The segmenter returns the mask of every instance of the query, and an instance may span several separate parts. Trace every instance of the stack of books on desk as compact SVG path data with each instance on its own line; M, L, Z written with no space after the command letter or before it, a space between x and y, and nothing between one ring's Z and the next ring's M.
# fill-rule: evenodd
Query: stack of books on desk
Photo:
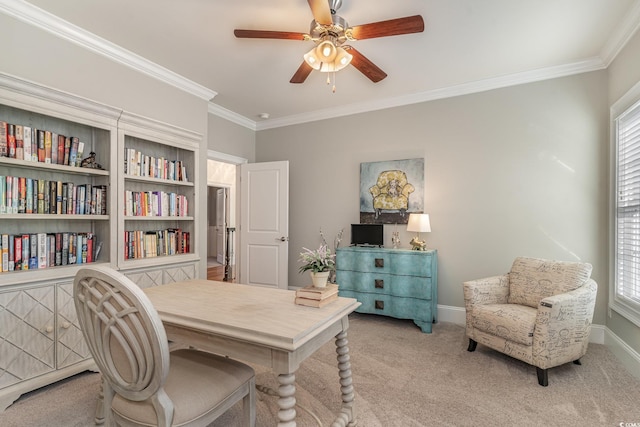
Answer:
M326 288L318 288L311 286L296 290L295 304L320 308L338 299L338 284L327 284Z

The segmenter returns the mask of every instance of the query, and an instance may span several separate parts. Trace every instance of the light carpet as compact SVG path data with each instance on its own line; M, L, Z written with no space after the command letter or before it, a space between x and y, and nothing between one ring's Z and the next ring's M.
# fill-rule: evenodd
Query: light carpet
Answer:
M467 340L462 326L448 323L434 324L433 334L424 334L410 321L354 313L350 317L349 344L359 427L467 426L618 426L622 423L640 423L640 381L631 375L605 346L591 344L580 366L568 364L549 370L549 387L538 386L535 368L482 346L472 353L466 352ZM93 373L84 373L23 396L0 415L0 426L7 427L92 426L100 375ZM334 343L328 343L303 363L296 375L296 396L298 404L316 414L323 426L330 426L341 405ZM258 392L257 411L257 427L274 426L277 422L277 398ZM215 427L239 427L240 406L235 406L210 426ZM277 379L266 368L255 366L258 384L277 389ZM298 408L298 426L311 427L318 425L312 416Z

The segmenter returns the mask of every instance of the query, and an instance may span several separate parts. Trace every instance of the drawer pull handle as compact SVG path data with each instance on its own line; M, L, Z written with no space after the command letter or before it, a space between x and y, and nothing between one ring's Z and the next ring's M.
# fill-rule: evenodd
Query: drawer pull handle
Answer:
M375 300L375 309L384 310L384 301L379 300Z
M375 258L375 264L374 264L376 268L384 268L384 259L382 258Z
M384 289L384 280L382 279L375 279L375 288L378 289Z

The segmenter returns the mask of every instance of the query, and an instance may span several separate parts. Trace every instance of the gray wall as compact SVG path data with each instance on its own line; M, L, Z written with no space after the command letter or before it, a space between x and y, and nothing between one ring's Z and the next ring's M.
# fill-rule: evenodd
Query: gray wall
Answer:
M208 149L246 159L250 162L255 162L255 133L254 131L209 113L208 118L209 136Z
M640 33L638 31L616 58L608 69L609 73L608 77L609 87L609 106L611 106L635 85L640 84ZM612 310L609 314L610 316L607 320L607 327L636 351L640 353L640 328L628 320ZM611 286L613 286L613 271L610 275Z
M346 229L343 243L349 243L349 224L359 222L359 164L363 162L425 157L425 210L431 217L432 232L426 235L428 246L439 251L439 305L463 307L462 281L508 272L514 257L521 255L593 263L593 279L605 285L599 288L595 323L604 324L606 315L608 266L607 249L608 122L607 72L601 71L453 98L312 123L257 132L256 161L290 160L290 284L297 287L306 284L306 278L297 273L299 249L318 245L320 227L330 240L342 228ZM411 235L401 230L402 245L408 248ZM385 242L388 246L393 225L385 226Z

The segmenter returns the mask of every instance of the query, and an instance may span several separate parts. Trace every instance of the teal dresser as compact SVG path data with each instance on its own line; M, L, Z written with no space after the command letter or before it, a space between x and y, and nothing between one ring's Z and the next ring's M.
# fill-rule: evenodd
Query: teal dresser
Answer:
M336 281L339 286L339 296L356 298L362 305L355 311L363 313L379 314L404 319L412 319L425 333L432 332L432 325L437 319L437 250L418 251L398 249L347 247L336 249Z

